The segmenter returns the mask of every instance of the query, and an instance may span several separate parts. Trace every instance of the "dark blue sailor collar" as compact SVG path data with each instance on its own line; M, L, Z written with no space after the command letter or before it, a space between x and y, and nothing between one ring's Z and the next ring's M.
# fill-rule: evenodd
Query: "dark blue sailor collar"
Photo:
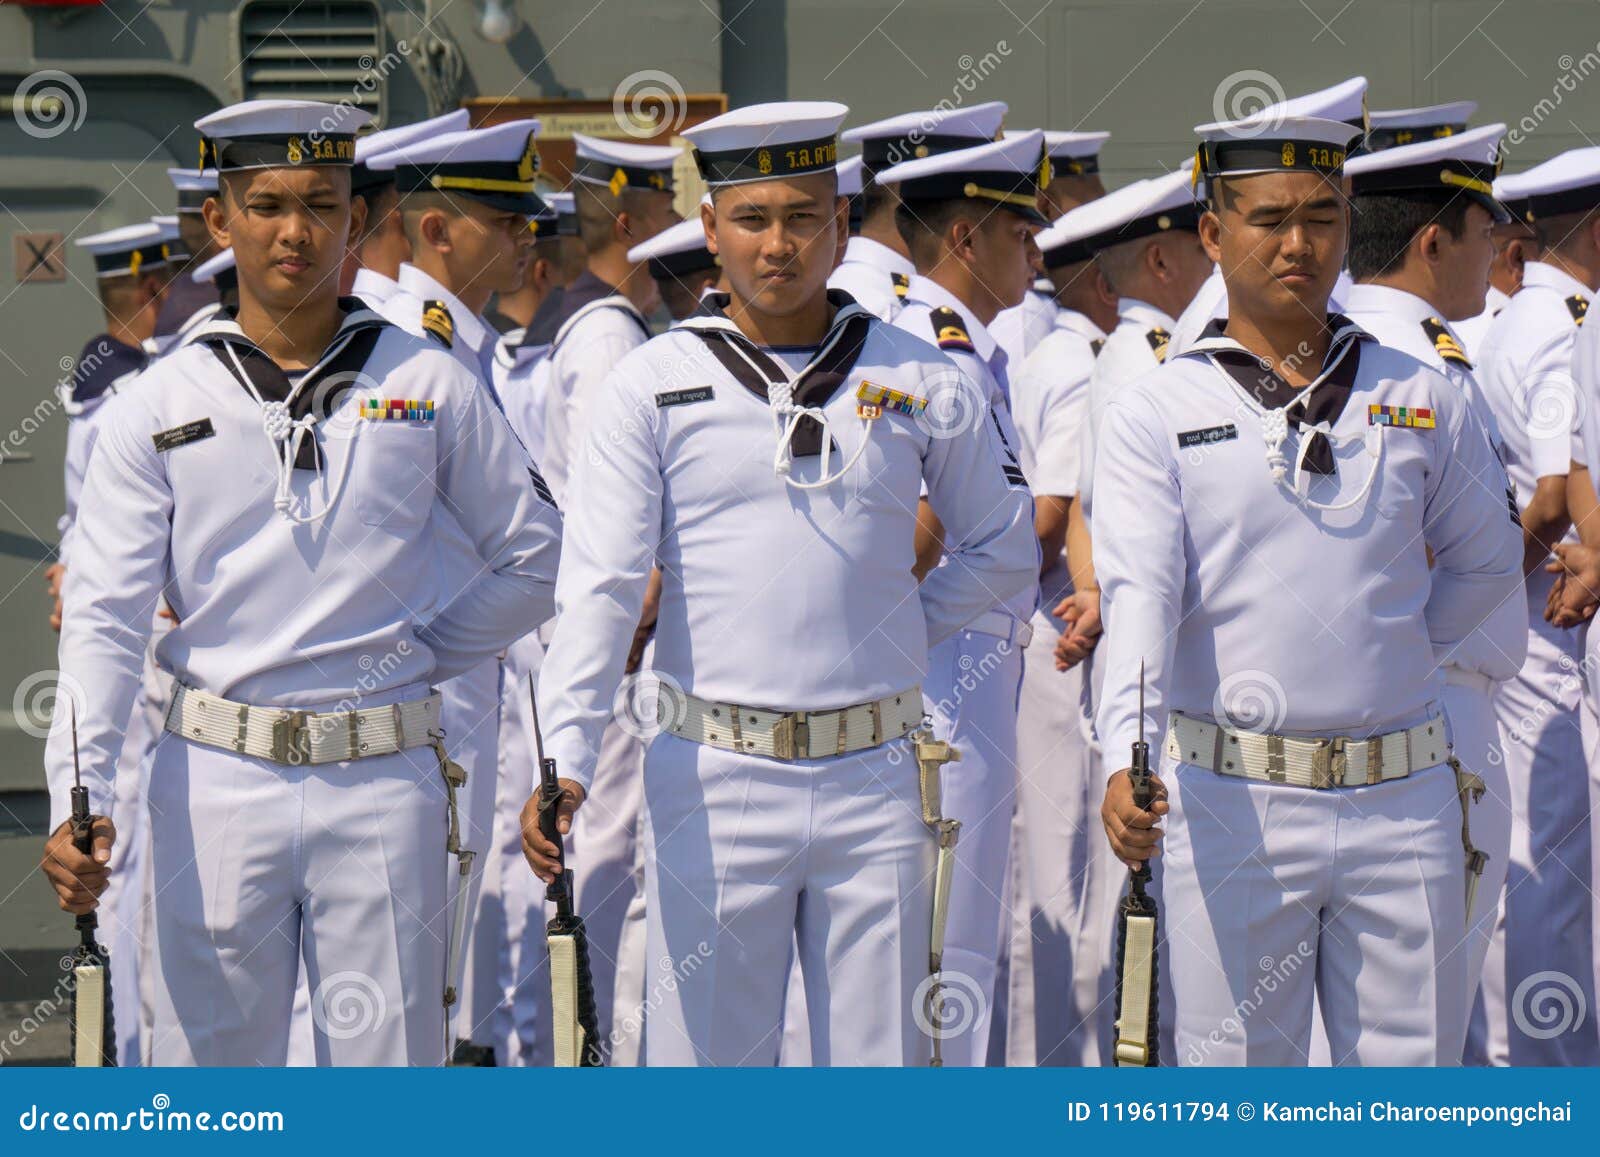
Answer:
M703 333L721 333L735 338L749 345L753 345L727 313L732 295L722 291L708 291L702 297L696 310L686 318L676 324L673 328L694 330ZM841 327L855 317L876 318L874 314L864 308L847 292L833 287L826 290L828 302L834 307L834 314L829 329L819 344L819 348L830 344Z
M225 307L220 309L199 329L192 334L191 341L195 343L223 342L257 348L255 344L243 331L236 319L236 308ZM367 306L359 297L339 297L338 305L343 314L340 325L329 345L330 350L360 329L391 325L388 320Z
M650 335L648 322L628 298L615 286L602 279L591 270L587 269L570 284L550 294L536 312L523 334L522 346L543 347L555 344L563 329L580 311L603 302L630 315L648 339Z
M148 365L151 356L143 348L132 346L106 333L90 339L79 355L69 376L62 384L61 395L70 414L82 413L109 392L115 392L115 386L123 379L141 371Z

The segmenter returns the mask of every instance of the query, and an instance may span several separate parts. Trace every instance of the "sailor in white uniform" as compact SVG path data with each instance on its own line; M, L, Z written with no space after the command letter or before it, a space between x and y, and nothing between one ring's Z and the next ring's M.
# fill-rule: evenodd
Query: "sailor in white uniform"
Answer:
M1561 154L1521 174L1501 177L1496 187L1511 198L1525 197L1543 249L1541 259L1525 264L1522 285L1491 325L1477 363L1479 380L1496 414L1509 450L1508 468L1517 487L1526 541L1529 655L1517 677L1498 687L1496 704L1514 809L1513 843L1501 915L1481 989L1481 1015L1475 1012L1468 1059L1477 1064L1600 1065L1593 937L1594 903L1586 882L1592 865L1589 792L1582 721L1586 674L1584 632L1546 621L1545 613L1556 578L1543 567L1552 547L1576 540L1570 525L1583 509L1569 500L1575 488L1574 463L1586 464L1592 452L1577 429L1594 402L1593 385L1575 380L1574 350L1591 300L1600 284L1600 148L1584 147ZM1551 977L1574 1011L1570 1031L1548 1034L1528 1010L1548 998Z
M1046 131L1045 139L1051 162L1051 181L1041 192L1040 210L1050 222L1106 193L1099 174L1099 152L1110 133ZM988 330L1006 354L1013 372L1019 369L1033 348L1054 328L1060 303L1054 297L1055 287L1044 270L1020 305L1000 312ZM1003 138L1016 136L1019 130L1004 130Z
M533 190L537 172L536 120L514 120L487 128L426 135L366 160L368 170L391 173L399 196L393 211L402 219L412 258L400 266L396 290L386 298L379 312L404 330L439 342L476 376L498 405L490 378L497 334L482 315L493 293L520 288L535 238L527 222L545 207ZM501 662L493 656L467 672L440 685L442 722L455 759L467 769L469 786L464 798L464 845L474 853L468 896L465 964L475 966L462 986L462 1013L455 1026L457 1063L485 1059L496 1043L490 1021L499 1004L500 900L496 889L485 902L481 894L498 812L518 813L526 793L507 795L500 792ZM442 528L456 543L445 572L445 600L473 580L480 565L470 544L446 518ZM486 903L493 912L484 932L493 943L477 944L478 914ZM516 828L513 818L498 826Z
M605 140L577 134L572 186L581 238L588 255L585 271L547 304L527 327L520 348L543 348L546 354L510 371L508 381L538 374L544 395L540 464L559 503L567 503L568 477L584 438L588 409L614 365L651 335L645 314L657 304L656 286L645 263L629 261L628 251L678 222L673 171L682 149ZM628 989L624 1000L638 1000L634 978L644 974L637 952L627 959L621 943L627 915L637 899L634 881L642 790L643 745L636 720L618 718L608 730L595 793L601 798L578 819L572 842L578 905L586 917L601 1038L610 1041L613 1004L619 977ZM548 624L540 637L548 645Z
M1494 320L1521 286L1527 262L1540 260L1542 251L1537 232L1527 214L1527 198L1505 197L1501 181L1497 180L1494 193L1511 217L1508 222L1496 224L1494 231L1496 254L1490 273L1490 282L1483 311L1453 327L1468 357L1475 361L1480 358L1484 341Z
M1035 524L1042 552L1040 605L1032 620L1033 635L1025 651L1017 730L1018 786L1016 843L1025 878L1019 920L1027 946L1012 945L1007 1060L1011 1065L1095 1065L1104 1044L1100 1013L1111 923L1110 888L1092 883L1116 877L1114 860L1099 828L1098 813L1102 782L1089 740L1083 663L1060 671L1054 652L1069 624L1061 617L1076 592L1068 560L1068 540L1080 475L1081 430L1087 418L1088 391L1096 357L1116 319L1116 298L1102 292L1082 208L1071 210L1035 237L1044 266L1063 298L1094 312L1101 324L1074 308L1059 308L1055 327L1011 373L1011 401L1021 464L1035 497Z
M1351 124L1364 139L1368 127L1366 106L1367 82L1365 77L1358 76L1317 91L1271 104L1260 110L1238 110L1254 117L1311 117L1342 121ZM1175 356L1188 348L1212 320L1226 316L1228 311L1225 284L1220 270L1215 269L1171 328L1169 356ZM1337 310L1351 282L1342 270L1330 301L1330 308Z
M352 169L352 195L362 197L367 207L364 231L351 250L358 265L350 293L362 299L370 308L381 311L384 302L396 291L400 267L413 256L405 230L393 168L374 169L366 163L375 156L439 136L468 129L470 116L464 108L437 117L360 136L356 144L356 162Z
M164 595L180 621L159 645L159 661L179 682L149 786L155 920L161 967L151 1054L155 1064L283 1065L298 963L306 961L319 1064L439 1064L443 1059L451 912L440 858L460 845L454 797L462 777L444 752L430 682L471 668L550 610L561 525L524 453L478 383L449 357L336 293L348 234L361 221L348 196L348 172L364 111L310 101L250 101L197 121L224 185L205 213L211 230L238 258L240 309L155 366L109 412L85 481L75 548L85 564L67 589L60 667L85 693L75 709L82 774L97 813L104 814L155 603ZM73 851L64 822L47 843L45 870L69 910L85 911L104 882L115 816L99 821L93 860ZM430 562L441 549L435 516L448 508L482 559L478 580L445 607ZM65 819L74 759L66 712L59 712L46 751L55 821ZM373 381L381 395L337 383Z
M915 270L896 223L897 194L892 186L877 179L880 172L899 163L996 140L1007 107L1004 102L985 102L977 104L904 113L844 131L841 141L860 145L862 162L861 225L847 243L842 262L829 278L829 286L849 293L858 303L885 321L894 320Z
M1012 457L1008 468L1023 478L1009 408L1009 369L1004 355L985 327L1000 311L1018 305L1033 277L1034 234L1043 223L1037 196L1050 177L1042 133L1036 132L905 162L879 173L884 182L899 185L899 224L917 270L893 325L944 351L987 398L984 412L948 415L952 423L991 424ZM944 769L944 810L963 824L944 959L974 1009L944 1044L947 1064L985 1065L998 966L1009 914L1004 906L1017 778L1016 730L1023 652L1031 638L1038 584L1031 583L962 625L962 629L930 649L923 695L936 735L962 751L962 761ZM940 559L940 528L932 509L923 511L918 569L959 563Z
M1345 299L1345 315L1385 345L1412 355L1444 375L1467 400L1503 460L1504 448L1497 422L1451 325L1481 312L1494 248L1492 225L1510 215L1493 199L1492 188L1504 125L1494 124L1355 157L1345 165L1353 196L1348 268L1355 282ZM1485 782L1486 792L1473 811L1473 843L1487 858L1470 915L1468 992L1475 995L1496 919L1510 852L1513 806L1492 699L1497 686L1517 674L1526 656L1527 595L1519 588L1492 612L1484 627L1468 634L1453 652L1439 654L1446 682L1442 698L1455 758Z
M169 168L166 173L173 184L177 200L176 225L180 241L173 255L173 273L190 272L214 256L218 249L205 225L202 211L206 200L217 193L217 175L214 166L197 169ZM152 338L152 353L165 353L179 344L181 331L202 311L207 315L214 311L217 301L214 286L184 277L176 277L169 286L159 309Z
M1110 776L1103 813L1117 855L1136 864L1162 848L1164 945L1175 990L1178 1065L1304 1065L1316 993L1334 1058L1364 1065L1454 1065L1460 1056L1466 1011L1465 888L1470 792L1451 768L1438 665L1514 593L1520 573L1520 535L1488 436L1460 391L1436 371L1324 310L1346 250L1341 168L1356 129L1339 121L1275 118L1201 127L1201 160L1212 200L1200 235L1227 278L1231 312L1190 349L1111 398L1100 432L1094 522L1097 569L1105 596L1107 677L1098 720L1109 767L1141 737L1161 742L1159 799L1148 811L1135 807L1127 774Z
M703 224L696 218L677 224L630 250L628 256L630 262L644 262L657 286L662 301L675 321L682 321L697 310L706 292L718 289L722 278L720 262L708 246Z
M1030 499L990 421L945 427L938 415L986 405L974 386L932 345L891 327L824 286L846 227L833 173L842 104L799 102L743 108L686 130L715 203L701 214L732 290L622 363L592 401L587 451L577 456L554 639L541 674L547 748L568 780L571 808L589 788L654 559L664 576L656 654L661 726L646 758L645 791L654 846L646 864L653 994L646 1045L650 1064L771 1064L777 1060L785 989L797 937L817 1064L917 1064L929 1059L933 881L937 836L925 820L911 735L922 723L926 649L1037 579ZM918 502L923 485L945 527L950 560L918 586L911 571ZM525 820L529 860L548 877L553 850Z

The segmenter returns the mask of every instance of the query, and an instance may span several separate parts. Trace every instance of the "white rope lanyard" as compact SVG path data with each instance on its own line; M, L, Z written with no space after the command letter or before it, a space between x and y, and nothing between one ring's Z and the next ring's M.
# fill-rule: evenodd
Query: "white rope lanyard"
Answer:
M1348 509L1364 501L1371 489L1381 468L1383 453L1383 441L1380 427L1369 426L1363 435L1340 437L1333 434L1327 422L1301 423L1302 440L1292 480L1286 480L1288 463L1281 449L1288 433L1288 419L1283 408L1265 411L1262 416L1262 434L1267 447L1267 462L1275 482L1289 490L1297 502L1309 508L1325 512L1335 512ZM1363 440L1371 464L1363 484L1351 498L1338 503L1323 503L1311 498L1302 484L1306 479L1305 457L1314 437L1319 432L1335 448Z
M822 407L798 405L794 400L794 383L804 378L844 335L844 326L838 326L831 337L796 375L771 379L747 354L738 342L730 343L761 377L768 380L768 398L778 440L774 456L774 470L790 487L801 490L821 489L838 481L851 471L863 454L872 428L872 419L860 417L861 435L856 449L836 472L830 472L833 439L828 416ZM793 458L792 441L801 421L811 417L821 428L821 446L818 480L811 482L798 481L792 477ZM772 359L781 374L788 375L787 366L777 359Z
M300 447L308 436L316 446L315 426L318 420L314 412L295 420L291 415L291 406L307 383L313 381L318 373L343 350L353 336L353 331L334 344L291 388L285 401L269 401L263 398L247 374L232 342L223 342L239 378L262 408L263 428L277 456L278 477L273 508L295 525L311 525L326 517L338 503L349 476L353 447L344 456L332 494L322 510L312 513L308 500L302 513L296 513L291 483ZM316 457L315 477L323 478L321 463L326 452L319 450Z

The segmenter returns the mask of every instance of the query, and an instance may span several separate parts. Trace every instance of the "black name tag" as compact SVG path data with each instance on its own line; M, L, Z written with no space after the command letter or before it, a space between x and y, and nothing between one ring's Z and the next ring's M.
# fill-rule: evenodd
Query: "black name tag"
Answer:
M214 436L215 432L211 419L204 418L153 435L153 440L157 453L166 452L183 445Z
M711 400L714 396L713 386L700 387L666 392L655 395L658 408L690 404Z
M1178 435L1177 441L1180 449L1206 445L1237 439L1238 433L1236 425L1232 423L1183 432Z

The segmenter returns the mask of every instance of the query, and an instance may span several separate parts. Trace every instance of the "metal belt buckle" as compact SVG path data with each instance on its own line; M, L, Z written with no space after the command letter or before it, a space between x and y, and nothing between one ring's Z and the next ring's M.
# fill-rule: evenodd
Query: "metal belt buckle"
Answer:
M311 754L307 723L308 713L304 711L284 711L272 726L271 757L275 762L294 765L310 762Z
M783 714L773 727L773 745L775 758L782 760L794 760L809 757L809 725L807 721L808 712L792 712Z
M1316 789L1328 789L1343 784L1347 765L1346 738L1342 736L1334 738L1313 740L1316 746L1312 754L1311 786Z

